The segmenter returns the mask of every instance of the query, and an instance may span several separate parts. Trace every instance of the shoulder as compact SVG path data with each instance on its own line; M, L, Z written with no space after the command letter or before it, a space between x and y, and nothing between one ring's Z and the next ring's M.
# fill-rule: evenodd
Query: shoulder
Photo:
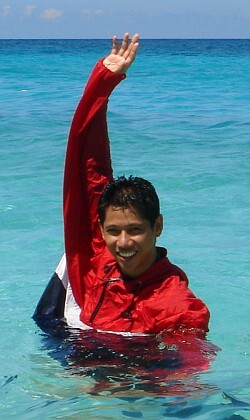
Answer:
M155 271L160 275L165 276L166 280L172 278L170 279L175 278L176 282L177 281L183 282L187 287L189 283L189 282L188 278L185 272L178 266L172 263L169 259L167 255L167 251L166 249L161 247L157 247L157 251L159 256L159 258L156 264L155 265Z

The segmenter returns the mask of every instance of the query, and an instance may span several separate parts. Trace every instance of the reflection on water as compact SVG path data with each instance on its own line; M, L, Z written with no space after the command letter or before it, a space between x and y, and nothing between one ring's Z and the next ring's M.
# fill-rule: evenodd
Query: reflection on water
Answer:
M125 337L114 334L74 330L56 326L41 334L42 342L41 351L32 357L33 371L25 383L25 392L32 396L34 403L31 409L30 401L21 409L25 419L29 413L42 415L46 418L61 418L68 419L93 418L97 420L124 418L181 418L246 419L249 412L249 403L224 393L217 387L208 383L209 376L202 373L211 372L210 366L217 354L218 348L207 341L190 336L157 336Z
M51 357L62 364L69 375L79 376L92 379L90 389L86 390L89 394L106 396L112 394L127 395L140 396L152 395L163 396L168 395L184 397L208 395L214 392L215 388L207 384L202 384L199 378L199 374L207 370L216 356L218 348L210 343L192 336L174 335L167 334L155 336L139 336L127 337L115 334L97 332L92 330L84 331L68 329L64 327L55 327L42 336L43 348Z

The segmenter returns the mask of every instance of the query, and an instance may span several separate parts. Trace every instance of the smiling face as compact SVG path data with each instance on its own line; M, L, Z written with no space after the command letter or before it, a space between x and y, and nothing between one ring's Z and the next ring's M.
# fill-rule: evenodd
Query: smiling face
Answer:
M163 224L161 214L157 219L153 227L151 225L149 221L143 218L132 208L125 208L110 206L106 210L105 219L103 225L100 225L103 237L109 250L118 263L123 274L132 277L136 277L142 273L156 261L156 237L160 236Z

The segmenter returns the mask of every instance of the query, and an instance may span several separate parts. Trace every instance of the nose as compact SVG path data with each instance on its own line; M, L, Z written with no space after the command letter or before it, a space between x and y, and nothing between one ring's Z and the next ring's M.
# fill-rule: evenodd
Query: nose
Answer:
M129 248L133 243L133 242L129 234L124 230L122 230L118 238L117 239L117 246L121 248Z

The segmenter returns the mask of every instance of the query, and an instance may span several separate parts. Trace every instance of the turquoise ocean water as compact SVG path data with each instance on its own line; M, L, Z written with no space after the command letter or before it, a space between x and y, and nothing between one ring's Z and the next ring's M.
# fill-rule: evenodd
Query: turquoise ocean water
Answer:
M159 193L165 218L164 232L158 243L168 248L170 259L184 269L189 276L192 290L206 302L211 312L210 330L207 340L221 348L208 370L185 376L167 373L159 388L155 387L156 375L145 382L143 372L133 375L125 359L126 374L118 368L111 374L110 367L98 368L91 374L78 374L64 365L55 354L65 351L65 340L50 343L31 319L35 306L63 252L62 203L62 181L66 141L72 115L90 72L97 59L107 53L110 44L109 40L0 40L0 256L0 305L1 327L0 352L0 419L78 418L106 419L145 418L250 419L249 342L249 273L250 195L249 169L250 155L250 40L142 40L139 54L125 81L121 83L112 96L109 107L109 128L115 174L133 174L145 177L154 183ZM98 391L98 383L104 384Z

